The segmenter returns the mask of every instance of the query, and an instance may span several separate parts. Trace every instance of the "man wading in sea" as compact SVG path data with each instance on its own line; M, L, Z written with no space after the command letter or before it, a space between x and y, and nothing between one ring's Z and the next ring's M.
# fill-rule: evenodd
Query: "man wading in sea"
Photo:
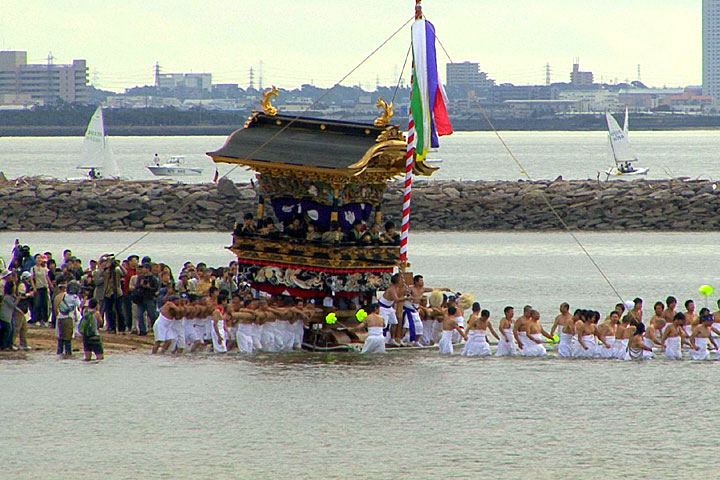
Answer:
M83 316L78 329L83 338L84 361L90 361L93 353L95 354L97 360L103 360L104 356L102 341L98 328L103 326L103 322L102 317L97 310L98 302L93 297L89 302L83 313Z

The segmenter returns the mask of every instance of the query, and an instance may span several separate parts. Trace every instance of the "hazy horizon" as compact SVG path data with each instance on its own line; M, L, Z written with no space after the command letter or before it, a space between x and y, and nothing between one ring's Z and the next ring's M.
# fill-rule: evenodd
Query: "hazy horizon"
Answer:
M276 2L209 0L202 3L188 0L124 1L109 5L89 1L5 0L0 25L0 50L27 50L29 63L45 63L50 50L58 63L71 63L73 59L87 59L91 82L100 88L117 91L138 85L153 84L153 66L158 60L163 72L212 72L214 83L237 83L247 88L249 67L256 69L256 85L261 60L264 86L295 88L309 82L325 88L335 83L413 15L414 0L393 1L367 0L363 2L309 0ZM501 3L489 0L424 0L423 7L454 62L473 61L499 83L544 84L546 63L550 63L552 82L568 82L574 58L579 57L582 71L593 71L597 82L636 80L639 63L642 81L651 86L681 86L702 84L702 0L649 0L590 2L566 0L512 0ZM396 83L409 45L409 29L399 34L342 85L361 85L367 89ZM448 58L441 53L438 57L443 75Z

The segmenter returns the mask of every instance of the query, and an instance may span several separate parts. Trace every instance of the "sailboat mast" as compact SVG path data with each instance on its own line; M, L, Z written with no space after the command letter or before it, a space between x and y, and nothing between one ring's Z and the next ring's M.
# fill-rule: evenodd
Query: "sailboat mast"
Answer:
M611 130L609 120L607 117L612 115L607 112L606 113L606 119L608 123L608 137L612 152L614 161L618 169L620 165L618 161L617 156L614 145L613 143Z

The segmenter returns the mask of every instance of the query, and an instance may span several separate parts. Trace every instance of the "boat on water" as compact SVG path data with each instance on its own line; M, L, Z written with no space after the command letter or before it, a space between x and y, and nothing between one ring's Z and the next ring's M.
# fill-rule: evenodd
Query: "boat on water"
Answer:
M120 170L114 157L111 146L105 133L103 112L102 107L98 107L91 118L85 133L83 144L83 158L81 163L75 168L87 171L87 175L79 178L68 178L68 180L88 180L111 179L119 179Z
M610 150L613 156L615 166L608 169L605 173L608 179L612 177L623 177L627 178L641 175L645 175L649 172L649 168L636 167L632 163L639 161L629 142L629 137L628 112L626 108L624 126L622 130L618 123L610 113L606 111L606 120L608 127L608 135L610 146Z
M201 175L203 170L201 168L187 167L184 164L185 160L185 156L171 156L166 162L162 163L161 162L157 154L156 154L152 164L147 166L148 170L156 176L184 176Z
M281 114L271 101L277 90L270 90L263 95L262 111L255 111L242 128L231 134L222 147L207 154L216 162L254 170L257 203L255 212L236 212L236 218L251 213L257 218L288 225L296 222L338 235L334 241L310 240L286 235L262 235L237 229L228 248L238 258L241 279L257 291L274 296L287 296L310 301L323 308L322 316L306 323L302 345L306 349L316 351L355 351L361 348L367 334L359 330L358 307L377 302L378 293L387 290L395 273L411 286L413 275L407 262L407 230L409 215L409 199L402 212L390 212L391 217L403 217L403 237L396 242L341 241L344 235L359 224L383 224L383 197L390 182L399 177L406 178L406 188L410 189L412 175L431 176L439 169L425 159L431 148L438 146L437 136L453 133L445 107L445 94L435 64L434 27L423 19L418 7L412 30L415 60L414 79L415 83L411 127L406 137L398 125L392 125L393 103L377 102L382 114L374 123L359 123ZM398 301L396 307L400 331L407 302Z

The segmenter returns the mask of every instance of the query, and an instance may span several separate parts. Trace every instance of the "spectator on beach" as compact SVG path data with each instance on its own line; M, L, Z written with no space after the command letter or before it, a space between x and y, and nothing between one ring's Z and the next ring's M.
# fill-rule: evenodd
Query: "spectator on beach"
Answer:
M204 265L197 268L198 275L197 286L197 295L200 297L208 297L210 288L213 286L211 279L211 275L208 269Z
M228 268L226 269L222 269L222 277L218 279L217 284L217 288L221 291L226 291L230 296L238 291L238 287L236 277L233 277L231 270Z
M94 352L97 360L102 360L104 356L102 341L99 330L103 325L102 317L97 310L98 303L96 299L92 298L84 310L81 322L78 329L83 337L84 361L90 361Z
M16 309L17 301L15 295L15 284L8 274L5 278L5 284L3 290L2 301L0 304L0 350L9 350L13 349L12 343L13 335L13 328L12 324L14 313Z
M126 273L114 256L105 255L100 258L100 263L103 273L104 285L103 310L106 317L107 331L110 333L124 333L126 329L126 323L122 313L122 289L123 277Z
M121 302L122 306L123 316L126 321L126 326L135 334L139 333L137 326L136 318L133 313L133 303L131 299L131 293L130 284L131 280L137 273L137 269L139 262L139 255L130 255L127 259L123 266L126 272L123 278L122 289L123 293Z
M78 311L82 304L80 297L81 289L79 282L73 280L68 283L66 291L58 296L57 308L58 312L57 323L57 330L58 341L57 354L67 358L72 355L72 340L75 326L78 316Z
M39 257L39 262L31 270L31 280L32 288L34 293L32 311L31 323L36 323L43 328L49 319L49 308L50 290L51 282L47 256L43 255Z
M63 258L60 264L60 268L63 269L70 263L72 257L73 257L71 249L67 249L63 251Z
M159 286L157 278L151 273L152 265L148 263L144 263L138 269L134 289L132 294L133 302L136 306L139 335L143 336L147 334L148 328L151 328L157 317L156 298L159 291ZM145 315L147 315L147 324L145 321Z
M30 282L31 276L31 272L23 272L16 287L16 297L17 305L13 317L13 344L17 343L18 348L24 350L29 350L27 343L27 316L33 303L34 293ZM16 343L16 336L18 340Z
M192 301L197 300L197 279L191 278L189 273L184 272L180 274L179 280L177 287L177 293L182 297L186 297Z

